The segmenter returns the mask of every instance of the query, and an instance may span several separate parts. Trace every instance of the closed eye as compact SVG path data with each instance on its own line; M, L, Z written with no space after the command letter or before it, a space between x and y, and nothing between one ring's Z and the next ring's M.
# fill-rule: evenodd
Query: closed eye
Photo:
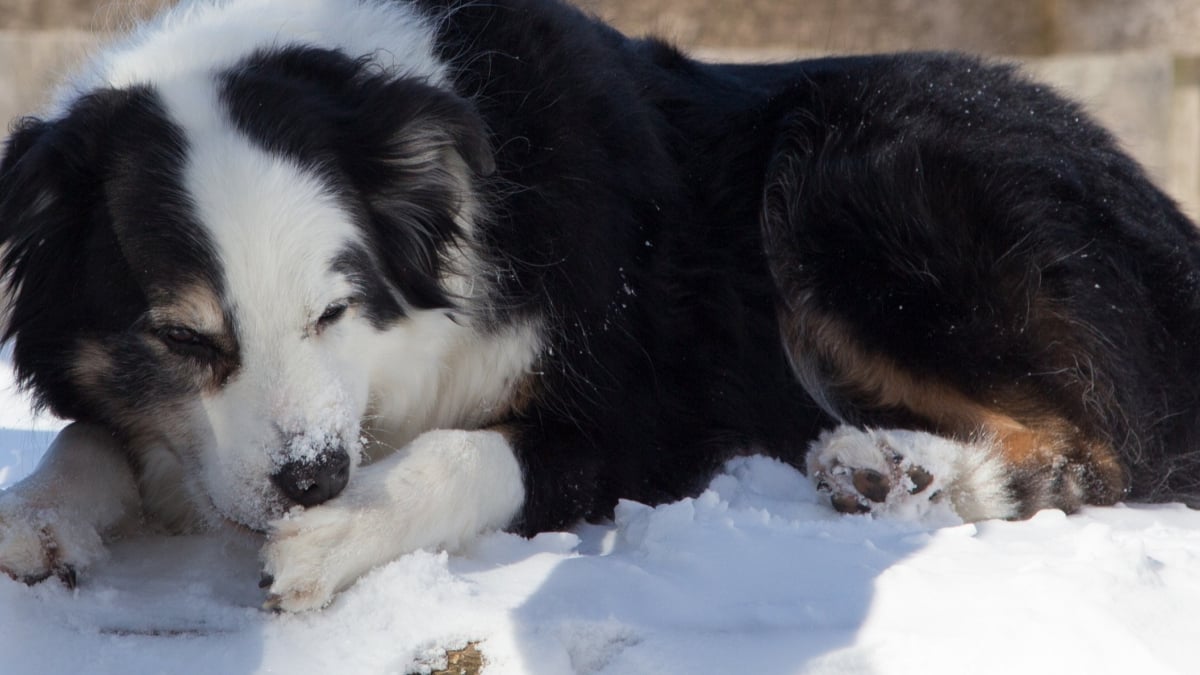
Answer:
M191 329L181 326L166 326L157 330L157 336L171 351L178 354L208 361L213 360L221 354L220 349L211 338Z
M331 325L339 321L346 313L350 305L350 300L340 300L327 306L316 322L316 327L318 332Z

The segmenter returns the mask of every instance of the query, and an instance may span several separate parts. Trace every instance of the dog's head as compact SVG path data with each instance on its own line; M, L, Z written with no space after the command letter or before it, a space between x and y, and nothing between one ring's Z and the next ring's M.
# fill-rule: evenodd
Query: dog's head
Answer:
M53 120L25 120L15 129L0 167L0 222L6 307L3 339L12 341L17 374L43 404L62 417L106 425L136 449L161 448L179 460L193 485L179 486L226 517L259 528L291 503L314 504L332 496L343 487L359 455L362 418L368 411L371 373L376 367L438 368L421 362L422 318L455 306L470 246L475 180L493 170L484 127L468 102L422 79L390 76L335 51L295 46L257 53L226 69L176 73L162 80L97 90L78 98ZM383 364L407 333L414 342L411 364Z

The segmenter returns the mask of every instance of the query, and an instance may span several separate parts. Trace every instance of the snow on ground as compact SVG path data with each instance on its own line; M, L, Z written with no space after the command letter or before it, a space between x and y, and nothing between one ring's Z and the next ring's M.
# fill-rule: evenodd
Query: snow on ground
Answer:
M613 522L525 539L502 533L488 535L460 555L421 551L373 571L319 614L281 615L262 612L255 537L234 532L194 537L138 539L121 543L71 591L52 581L31 587L0 577L0 673L146 673L407 673L435 667L444 650L479 640L490 673L730 674L841 673L899 674L1024 673L1195 673L1200 647L1200 513L1172 505L1089 509L1075 516L1046 511L1026 523L908 523L834 514L796 470L762 457L734 460L702 496L655 508L623 502ZM20 430L0 432L0 486L27 474L53 435L55 422L25 417L19 396L0 397L0 423Z
M38 459L53 438L56 431L65 424L51 417L34 415L29 402L16 388L13 372L8 365L8 348L0 352L0 488L12 484L32 471Z

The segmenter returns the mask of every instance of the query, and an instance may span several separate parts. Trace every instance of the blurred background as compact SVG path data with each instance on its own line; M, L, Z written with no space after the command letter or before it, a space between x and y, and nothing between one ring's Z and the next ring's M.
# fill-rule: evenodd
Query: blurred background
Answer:
M657 34L703 58L747 61L788 59L826 54L935 49L963 50L1021 62L1035 75L1082 102L1120 137L1124 144L1193 217L1200 216L1200 0L576 0L576 4L633 35ZM76 61L113 31L168 4L170 0L0 0L0 120L36 111L46 100L48 88Z

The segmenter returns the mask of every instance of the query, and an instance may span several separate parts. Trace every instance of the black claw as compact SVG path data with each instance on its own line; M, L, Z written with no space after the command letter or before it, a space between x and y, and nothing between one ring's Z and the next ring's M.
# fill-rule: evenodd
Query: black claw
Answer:
M843 495L841 496L833 496L831 500L833 508L840 513L853 514L862 514L869 513L871 510L869 506L863 503L856 497L852 495Z
M282 613L282 609L280 606L282 602L281 596L274 594L270 594L264 602L262 606L262 610L270 611L277 614Z
M68 565L55 572L56 577L69 589L74 590L77 586L77 572L73 566Z

